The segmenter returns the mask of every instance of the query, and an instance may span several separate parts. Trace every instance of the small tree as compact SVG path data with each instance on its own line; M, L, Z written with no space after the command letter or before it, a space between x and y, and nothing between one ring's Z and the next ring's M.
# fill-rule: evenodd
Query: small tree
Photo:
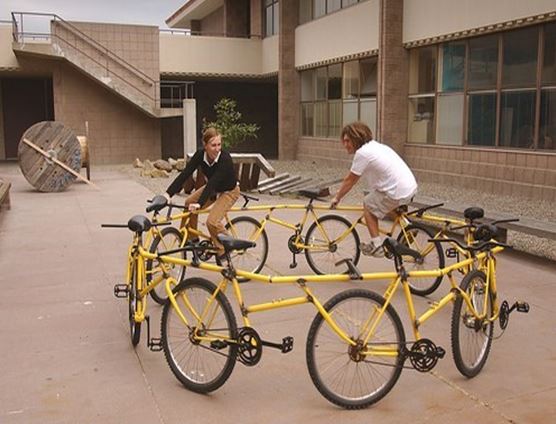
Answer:
M257 133L259 126L255 124L251 124L241 123L242 114L236 110L237 102L228 98L222 98L215 104L214 109L216 113L216 120L213 122L207 122L203 117L203 131L209 127L215 127L222 135L222 146L227 149L236 144L240 143L249 138L257 138Z

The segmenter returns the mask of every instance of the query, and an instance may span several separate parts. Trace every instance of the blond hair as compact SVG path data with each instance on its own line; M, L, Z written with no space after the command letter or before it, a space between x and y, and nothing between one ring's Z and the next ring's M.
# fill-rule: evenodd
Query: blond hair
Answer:
M203 133L202 140L204 144L206 144L213 138L222 134L214 127L207 127Z

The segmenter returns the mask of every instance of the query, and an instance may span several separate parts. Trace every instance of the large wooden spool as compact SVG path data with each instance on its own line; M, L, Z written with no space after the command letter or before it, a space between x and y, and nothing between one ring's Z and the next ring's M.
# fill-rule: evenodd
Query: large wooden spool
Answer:
M82 165L81 145L74 133L62 124L54 121L44 121L33 125L25 131L19 144L18 151L18 156L20 168L27 181L38 190L44 192L58 192L63 190L76 180L76 176L56 163L55 159L78 174ZM32 146L35 145L39 150Z

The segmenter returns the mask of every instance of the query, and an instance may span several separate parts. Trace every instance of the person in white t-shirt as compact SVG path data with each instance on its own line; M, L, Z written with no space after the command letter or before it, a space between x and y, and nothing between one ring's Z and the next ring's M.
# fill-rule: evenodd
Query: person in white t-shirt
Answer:
M341 186L331 201L331 206L335 207L339 202L361 178L364 182L369 192L364 198L363 204L365 221L371 237L370 243L361 243L361 250L364 255L379 257L383 256L382 241L379 232L378 220L382 219L394 211L399 206L409 204L417 191L417 185L414 175L400 156L390 147L375 140L369 127L361 122L355 122L345 126L342 131L341 136L342 143L349 154L355 154L350 171L345 177Z

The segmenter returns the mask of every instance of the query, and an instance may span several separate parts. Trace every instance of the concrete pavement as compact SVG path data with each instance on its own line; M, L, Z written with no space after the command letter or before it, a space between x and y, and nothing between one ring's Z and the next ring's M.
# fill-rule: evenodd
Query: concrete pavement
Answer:
M0 212L0 358L0 423L212 423L216 422L269 423L305 422L334 423L402 422L423 423L552 423L556 414L556 348L553 307L556 302L556 264L510 251L501 255L498 268L499 290L502 298L527 300L532 307L529 315L513 314L504 336L495 341L486 366L479 376L469 381L458 373L451 357L449 337L450 307L423 325L422 334L447 349L447 354L432 373L422 374L406 369L395 387L381 402L363 411L344 411L327 402L312 385L305 363L305 339L315 311L310 305L252 315L252 322L263 338L278 341L287 336L295 337L294 351L286 355L267 349L258 365L251 369L238 364L225 386L208 396L189 392L174 378L162 354L148 351L145 326L140 345L134 349L129 342L126 301L112 297L112 286L123 279L125 255L130 236L127 230L101 230L100 223L124 223L132 215L144 212L145 200L152 195L147 189L117 171L106 169L93 170L93 181L101 187L99 191L78 182L62 193L38 193L27 183L16 164L1 163L0 173L12 181L12 210ZM288 266L291 256L285 245L290 234L277 226L269 227L270 253L266 273L293 274ZM242 285L248 304L301 293L295 287L270 287L252 283ZM327 299L339 291L362 283L332 283L313 287L320 299ZM361 270L391 270L390 262L364 258ZM151 330L158 336L160 308L151 301L148 308L153 322ZM396 306L411 340L405 307L398 295ZM295 273L310 273L302 255ZM364 287L382 292L386 283L364 283ZM421 309L442 294L435 294L429 299L416 300ZM300 213L291 210L282 215L295 222ZM283 203L284 199L263 199Z

